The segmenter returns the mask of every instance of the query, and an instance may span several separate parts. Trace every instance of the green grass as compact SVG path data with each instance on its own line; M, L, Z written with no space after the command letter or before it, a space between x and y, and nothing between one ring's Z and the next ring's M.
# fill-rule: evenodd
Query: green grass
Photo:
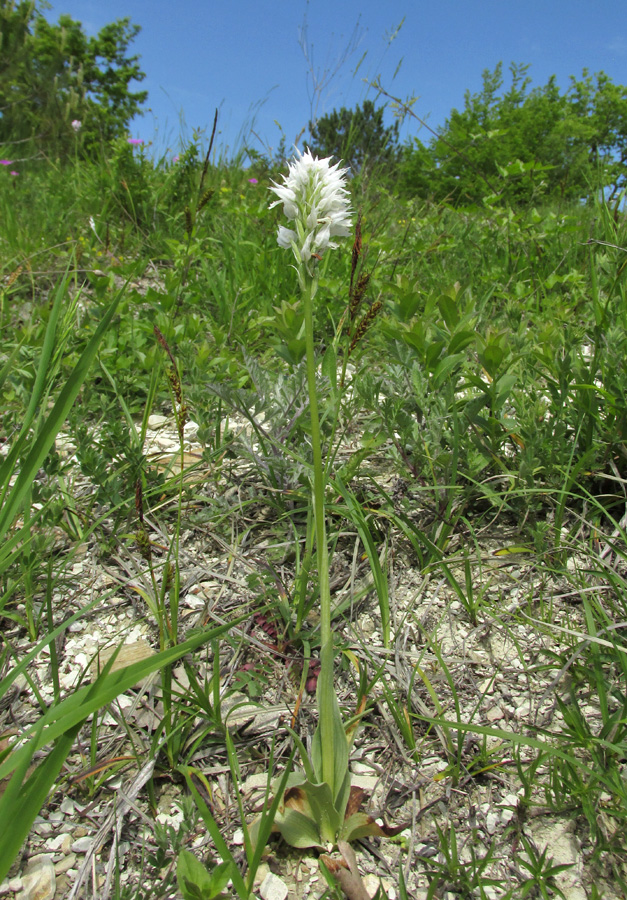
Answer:
M527 828L534 809L572 818L586 848L589 886L600 876L620 895L627 877L621 863L627 836L627 690L625 509L627 498L627 307L624 283L627 229L623 215L601 204L511 210L491 201L469 210L403 201L373 184L359 186L364 246L357 273L371 276L360 307L347 316L350 246L323 259L315 310L322 434L328 465L327 503L332 577L348 561L334 594L339 674L345 684L360 669L344 712L357 717L365 744L385 724L399 758L414 762L440 754L444 781L461 793L493 775L522 792L507 838L475 852L474 837L462 832L452 808L437 807L429 829L440 855L417 860L425 895L437 897L443 888L476 898L496 884L504 897L553 896L561 870ZM138 765L153 757L162 777L184 777L219 851L219 824L194 778L194 754L210 742L237 785L256 762L250 746L226 730L220 707L233 685L220 686L225 654L237 687L254 698L283 690L297 695L319 650L309 477L313 465L305 384L303 318L297 281L276 244L277 211L268 211L269 165L245 171L237 162L202 167L198 152L185 153L179 166L156 163L120 144L102 161L25 168L18 181L0 181L0 373L2 457L0 475L0 699L23 676L38 712L19 745L1 744L0 777L12 777L0 799L0 817L16 818L17 828L0 842L0 879L8 872L37 813L52 801L66 767L79 768L79 746L99 746L99 712L151 670L161 669L162 720L148 742L130 728L123 743ZM63 599L78 552L84 545L138 595L137 611L161 652L137 669L105 674L91 686L61 687L61 637L80 616L107 605L103 592L68 618ZM549 682L557 716L550 723L486 725L481 712L488 683L467 703L461 664L446 644L448 615L456 615L470 634L497 629L517 646L520 673ZM225 624L187 633L181 622L190 570L188 534L208 536L240 600L226 605ZM198 424L201 480L156 466L146 443L149 416L167 415L182 435L186 420ZM399 611L400 558L446 599L428 620L417 602ZM247 624L256 616L295 669L287 673L276 660L242 671L236 662L251 650ZM247 862L222 852L240 897L254 889L250 872L260 863L245 827ZM381 654L356 629L365 602L380 634ZM403 678L389 666L411 633L418 646ZM53 700L44 700L36 671L47 652ZM291 744L285 731L272 755L280 772ZM209 641L211 673L202 676L196 648ZM499 867L509 839L516 848L509 877ZM173 663L183 656L189 678L179 685ZM399 850L401 897L411 871ZM146 789L148 806L158 804L157 782ZM159 866L174 865L162 840ZM75 448L71 457L61 451L60 435ZM563 596L572 597L572 618L565 617ZM492 564L512 565L509 581ZM222 869L208 888L217 893ZM176 850L189 850L183 833Z

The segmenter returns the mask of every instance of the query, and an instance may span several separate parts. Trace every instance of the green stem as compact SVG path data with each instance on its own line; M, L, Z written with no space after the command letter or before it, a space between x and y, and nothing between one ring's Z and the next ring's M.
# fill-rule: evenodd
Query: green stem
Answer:
M313 315L313 299L316 287L315 281L307 278L303 287L308 388L310 407L314 476L314 508L317 563L320 595L321 665L318 690L319 721L322 755L322 779L334 789L334 728L333 637L331 627L331 605L325 517L325 480L321 446L316 384L316 372L314 348Z

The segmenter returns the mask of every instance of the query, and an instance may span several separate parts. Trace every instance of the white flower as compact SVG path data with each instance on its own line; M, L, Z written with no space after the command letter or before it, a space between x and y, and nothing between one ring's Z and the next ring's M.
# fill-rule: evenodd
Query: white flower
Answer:
M71 126L75 132L77 132L81 129L82 125L81 121L76 119L71 121Z
M288 176L283 176L284 184L269 188L280 198L271 204L270 208L282 203L285 216L295 226L289 229L280 224L277 237L278 245L286 249L292 248L298 265L307 264L312 257L318 257L328 248L333 248L338 245L331 239L349 235L351 226L351 213L346 185L347 170L338 164L332 165L330 158L318 159L308 150L290 162Z
M292 241L296 241L297 237L296 232L281 225L280 224L278 232L277 241L282 248L289 249L291 245Z

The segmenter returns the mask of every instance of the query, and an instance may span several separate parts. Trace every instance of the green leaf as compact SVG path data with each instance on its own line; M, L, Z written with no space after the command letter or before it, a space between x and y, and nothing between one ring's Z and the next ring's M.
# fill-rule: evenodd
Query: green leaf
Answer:
M441 295L437 301L438 307L443 318L449 330L453 331L459 322L459 311L455 300L446 295Z
M505 356L505 350L500 343L494 342L490 342L485 348L482 353L478 354L481 364L492 378L496 378L500 367Z
M214 897L218 896L232 878L233 864L229 861L225 861L214 868L211 873L211 881L210 888L212 892L210 896Z
M337 698L333 689L332 699L333 733L334 765L333 769L334 775L333 784L329 785L332 795L333 802L337 804L344 790L346 775L348 771L349 752L347 739ZM311 750L311 760L316 777L319 783L323 783L322 768L322 731L319 723L314 733ZM320 693L324 688L324 681L321 676L318 681L318 705L320 709Z
M427 345L425 355L425 365L427 369L433 371L437 365L443 350L445 349L446 344L444 340L433 340Z
M16 856L29 833L33 822L45 801L51 786L55 781L67 756L70 752L81 722L60 737L53 749L28 778L24 782L24 777L31 762L39 741L41 724L37 729L30 742L24 746L17 765L0 799L0 822L11 823L11 827L3 828L0 840L0 882L6 877Z
M433 373L433 379L434 387L437 388L442 385L449 375L462 363L464 358L463 354L459 353L454 355L448 355L440 360Z
M193 781L192 774L203 779L202 775L191 767L187 766L179 769L185 777L190 791L193 797L199 812L210 834L217 851L224 860L233 863L231 875L235 889L242 900L248 897L248 892L242 876L237 868L233 857L226 843L216 822Z
M295 848L304 849L314 847L325 848L323 843L318 826L311 817L297 811L289 809L282 814L276 816L275 825L286 842Z
M518 380L517 376L512 373L504 373L498 380L495 385L496 393L499 398L508 396Z
M177 863L177 882L180 890L185 900L211 900L220 896L222 891L227 885L232 876L233 865L231 861L225 861L215 867L211 872L190 852L184 849L179 852Z
M475 342L477 337L476 333L474 331L466 330L462 330L455 333L451 338L448 345L447 352L449 354L459 353L469 345Z
M123 292L122 289L108 308L59 395L31 449L21 467L16 482L5 499L0 510L0 539L4 536L16 517L22 503L32 486L35 476L48 454L87 376L103 337L110 324Z
M341 832L342 839L349 842L368 836L379 836L383 835L383 831L376 821L369 815L364 812L357 812L347 818L344 823Z
M186 900L203 900L216 896L211 892L212 884L212 878L205 866L189 851L182 849L179 854L177 862L177 882L180 890Z
M292 365L298 365L302 360L306 351L306 345L305 340L294 339L276 346L276 353L287 362Z
M335 349L332 343L330 344L327 349L323 357L321 368L322 375L329 379L332 389L335 389L337 385L337 358Z
M331 788L327 783L314 784L308 781L304 781L287 789L276 816L275 825L288 843L295 847L301 848L317 846L324 847L326 842L335 843L341 824L341 818L333 803Z

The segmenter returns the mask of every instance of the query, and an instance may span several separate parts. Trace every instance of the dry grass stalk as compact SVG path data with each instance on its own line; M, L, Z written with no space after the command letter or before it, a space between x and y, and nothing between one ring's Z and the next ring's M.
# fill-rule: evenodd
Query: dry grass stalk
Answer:
M382 308L382 301L376 300L371 306L361 320L355 331L354 335L349 348L349 357L359 342L364 336L371 326Z
M179 438L182 444L184 436L184 428L187 418L187 407L183 399L181 383L180 377L175 359L166 339L156 324L153 329L158 341L166 352L170 361L171 366L167 369L167 373L171 388L175 398L174 410Z

